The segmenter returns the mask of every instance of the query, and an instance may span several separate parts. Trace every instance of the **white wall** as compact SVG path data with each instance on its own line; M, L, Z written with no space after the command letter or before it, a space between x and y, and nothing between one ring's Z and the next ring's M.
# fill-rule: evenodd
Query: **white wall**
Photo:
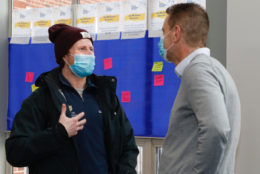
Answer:
M6 129L6 118L7 112L8 92L8 0L1 0L0 7L0 59L0 174L4 174L5 170L5 148L4 150L5 135L4 133Z
M242 0L228 0L227 3L227 68L234 78L237 84L241 98L242 114L242 127L236 166L236 174L260 174L260 99L260 21L260 14L259 10L260 6L260 0L254 0L248 1Z
M226 37L227 11L227 0L207 0L206 3L206 10L208 14L210 22L210 28L208 36L207 46L211 49L211 56L216 58L217 59L225 66L226 66Z

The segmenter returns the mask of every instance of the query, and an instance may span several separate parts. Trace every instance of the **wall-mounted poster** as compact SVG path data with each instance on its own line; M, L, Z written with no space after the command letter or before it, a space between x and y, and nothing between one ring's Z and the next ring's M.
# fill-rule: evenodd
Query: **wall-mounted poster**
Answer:
M54 24L56 24L63 23L68 25L72 25L72 7L70 6L64 6L62 7L54 7L53 10L53 14Z
M129 39L142 38L145 36L145 32L147 28L147 1L145 0L129 0L121 2L123 3L123 26L121 39Z
M91 35L94 40L95 38L96 31L97 29L96 24L97 24L96 20L97 16L97 4L82 4L84 5L80 5L76 6L76 26L87 30Z
M34 8L36 9L32 9L33 20L32 31L32 43L50 43L50 42L48 38L48 29L53 23L53 8Z
M119 39L120 37L120 27L121 19L120 17L121 5L119 1L115 2L109 2L99 3L98 8L98 32L97 39L100 40L104 40Z
M188 1L186 0L150 0L149 3L149 13L148 24L149 34L148 32L149 37L160 37L162 34L162 27L164 20L166 16L166 9L170 6L174 4L181 3L185 3Z
M11 43L22 44L28 44L30 39L31 33L31 13L32 11L28 9L17 9L12 11L12 32Z

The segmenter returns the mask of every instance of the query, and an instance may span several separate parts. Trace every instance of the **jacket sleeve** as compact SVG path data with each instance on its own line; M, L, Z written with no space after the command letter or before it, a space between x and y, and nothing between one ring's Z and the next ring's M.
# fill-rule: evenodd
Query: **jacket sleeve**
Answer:
M223 156L228 140L230 132L230 125L229 121L223 92L224 88L221 83L216 76L216 74L213 69L210 69L202 64L199 66L194 65L187 70L188 71L183 77L182 81L186 87L185 91L187 92L188 100L195 115L198 122L198 133L199 133L197 145L196 158L194 159L193 174L215 174Z
M59 123L52 127L47 127L47 123L44 98L44 95L41 94L42 90L43 89L39 88L26 99L23 103L20 110L16 115L13 124L10 137L7 139L5 144L7 161L14 166L20 167L25 166L29 166L35 162L48 157L55 154L60 147L61 147L63 142L68 140L68 136L66 131L64 127Z
M122 135L123 147L122 151L123 151L120 157L120 159L117 168L117 174L136 174L136 172L135 168L137 164L137 158L139 151L136 144L134 134L133 129L120 103L117 97L117 100L119 108L119 113L121 114L122 118L122 122L121 126L122 130L121 131Z

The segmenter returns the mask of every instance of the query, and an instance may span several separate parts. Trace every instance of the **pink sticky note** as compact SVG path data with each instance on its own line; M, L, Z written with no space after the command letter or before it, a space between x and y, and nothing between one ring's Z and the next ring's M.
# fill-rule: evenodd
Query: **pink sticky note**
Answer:
M34 74L34 72L26 72L26 75L25 82L33 82Z
M164 75L154 75L154 86L163 86L164 84Z
M104 68L105 70L113 68L112 67L112 58L111 57L109 58L104 59Z
M131 100L131 95L130 91L122 91L121 94L121 102L128 102L128 104Z

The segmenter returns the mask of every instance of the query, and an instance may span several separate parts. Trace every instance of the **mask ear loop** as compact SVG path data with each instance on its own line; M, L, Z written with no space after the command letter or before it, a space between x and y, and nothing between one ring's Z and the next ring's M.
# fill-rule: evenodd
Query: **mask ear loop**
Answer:
M173 45L174 47L174 43L170 43L172 44L165 50L168 51ZM165 35L166 37L169 33L175 31L172 29ZM163 37L164 37L164 36L163 35Z

